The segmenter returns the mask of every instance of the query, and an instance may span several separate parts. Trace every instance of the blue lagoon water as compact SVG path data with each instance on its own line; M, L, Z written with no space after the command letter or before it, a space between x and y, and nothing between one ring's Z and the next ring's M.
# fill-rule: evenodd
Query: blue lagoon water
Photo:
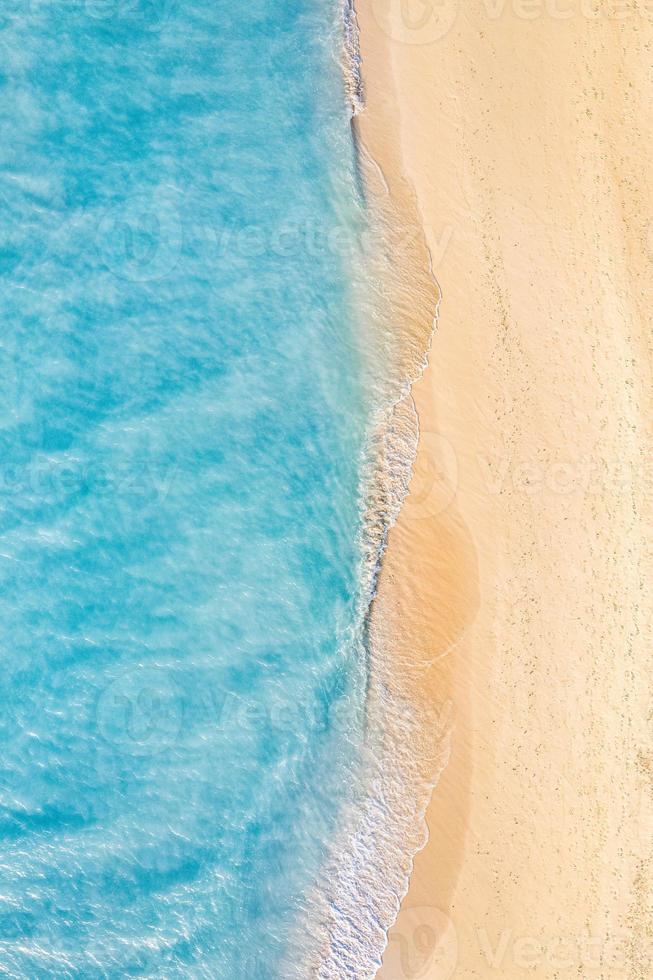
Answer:
M361 214L341 67L342 9L329 0L4 0L0 12L0 445L0 618L2 662L0 677L0 974L12 977L202 977L243 980L301 975L300 957L320 936L309 915L323 886L325 855L355 786L365 714L366 664L361 652L360 470L367 420L352 302L350 266Z

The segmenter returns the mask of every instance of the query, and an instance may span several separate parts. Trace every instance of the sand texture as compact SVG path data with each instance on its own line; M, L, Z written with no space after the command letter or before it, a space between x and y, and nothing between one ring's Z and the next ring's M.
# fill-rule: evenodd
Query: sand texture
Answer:
M366 106L358 122L361 140L385 177L399 213L419 214L442 299L427 371L412 389L420 421L419 450L408 500L389 537L371 629L393 641L399 673L412 697L432 700L450 720L451 756L427 809L428 843L416 856L413 874L378 977L383 979L653 977L650 856L653 831L651 540L651 376L653 252L653 8L648 3L518 2L357 0Z

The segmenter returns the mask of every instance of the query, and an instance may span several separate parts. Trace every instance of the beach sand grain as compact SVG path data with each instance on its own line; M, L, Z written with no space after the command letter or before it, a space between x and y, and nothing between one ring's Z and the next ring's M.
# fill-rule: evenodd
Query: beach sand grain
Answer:
M651 655L651 396L653 283L653 72L653 21L638 4L562 5L478 2L421 4L413 0L357 0L367 107L358 122L361 140L393 187L413 195L442 297L428 368L413 389L421 433L411 492L389 537L371 626L395 646L398 670L411 696L452 705L451 756L428 806L428 844L416 855L413 875L379 975L382 980L506 977L649 977L653 971L650 846L652 740L650 727Z

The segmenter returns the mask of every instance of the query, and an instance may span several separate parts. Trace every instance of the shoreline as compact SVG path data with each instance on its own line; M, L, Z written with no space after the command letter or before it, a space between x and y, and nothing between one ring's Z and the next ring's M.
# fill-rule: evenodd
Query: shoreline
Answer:
M653 753L647 723L652 605L644 584L651 562L642 540L651 505L644 465L652 434L646 418L651 376L650 301L645 290L653 271L641 219L653 215L653 196L641 181L653 162L647 143L653 91L645 70L653 25L645 21L522 19L512 11L492 22L483 3L471 2L441 36L398 33L391 0L356 0L366 107L354 121L366 150L381 170L397 213L420 217L442 303L427 368L411 389L421 430L409 494L388 538L370 621L376 647L393 652L398 688L429 721L414 752L430 755L433 718L450 717L451 753L426 810L429 839L417 855L378 978L444 980L450 977L549 975L647 975L647 910L653 893L644 850L651 843ZM403 254L404 289L413 287L409 267ZM396 308L412 311L405 295Z

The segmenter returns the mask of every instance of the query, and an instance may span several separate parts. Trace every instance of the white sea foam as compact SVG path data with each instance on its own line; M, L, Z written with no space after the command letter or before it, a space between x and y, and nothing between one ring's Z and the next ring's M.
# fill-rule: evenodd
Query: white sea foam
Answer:
M344 72L346 88L353 116L357 115L364 109L365 101L361 68L360 37L355 7L354 0L344 0L344 39L343 54Z
M426 284L411 284L428 316L423 329L411 324L403 338L388 320L376 341L381 355L372 371L378 404L369 432L367 458L362 468L363 560L361 571L360 658L367 671L366 723L356 790L348 807L341 813L339 831L325 865L321 884L309 898L307 916L311 923L312 941L298 935L293 963L288 964L287 976L301 978L372 980L380 966L388 935L407 889L415 855L428 839L425 815L431 793L449 759L449 704L415 705L402 696L393 680L397 670L392 637L377 621L371 639L369 627L376 586L389 531L399 516L409 486L419 438L419 422L410 390L425 368L438 314L439 290L431 269L425 269ZM358 29L353 0L345 0L345 78L354 116L364 109ZM375 270L376 285L404 263L406 268L414 257L415 240L403 238L398 252L391 246L393 207L388 197L389 214L368 216L379 225L386 247L378 250L382 265ZM384 314L367 310L370 319L375 319L374 330L379 330ZM429 256L424 241L417 244L422 258ZM377 290L376 304L384 305L383 290Z
M321 885L310 898L308 911L313 927L313 942L306 944L306 935L294 947L302 952L288 968L288 976L326 980L371 980L377 972L411 874L415 855L428 839L425 815L431 793L449 759L449 704L415 705L402 696L392 678L397 670L392 636L376 622L372 641L369 627L376 586L389 531L399 516L410 483L419 437L419 422L410 390L423 372L438 318L439 290L431 269L424 269L426 284L411 284L428 316L423 329L412 324L403 337L388 320L377 343L381 353L373 386L380 400L370 429L367 458L363 468L363 564L361 570L360 656L367 669L366 728L360 759L360 780L352 802L341 815L340 828L325 866ZM353 117L364 110L359 31L353 0L344 0L344 61L345 81ZM387 196L388 213L370 217L387 237L375 278L379 281L411 263L417 246L423 258L429 256L424 242L403 238L398 250L390 241L400 217ZM384 317L376 313L375 331ZM383 290L376 301L383 305ZM384 180L382 194L389 193Z
M431 794L449 758L449 704L414 705L399 694L392 678L397 665L393 657L392 636L376 629L373 647L366 629L361 644L361 656L369 665L365 740L361 755L361 780L356 801L341 816L340 832L334 842L319 894L312 897L311 918L321 926L309 960L301 960L297 976L336 980L348 977L364 980L375 976L409 881L415 854L425 845L427 837L425 814ZM371 443L378 454L374 489L370 495L377 505L368 508L365 529L367 547L363 593L367 596L367 618L389 529L396 520L407 491L417 444L417 416L409 392L390 409L384 428Z

